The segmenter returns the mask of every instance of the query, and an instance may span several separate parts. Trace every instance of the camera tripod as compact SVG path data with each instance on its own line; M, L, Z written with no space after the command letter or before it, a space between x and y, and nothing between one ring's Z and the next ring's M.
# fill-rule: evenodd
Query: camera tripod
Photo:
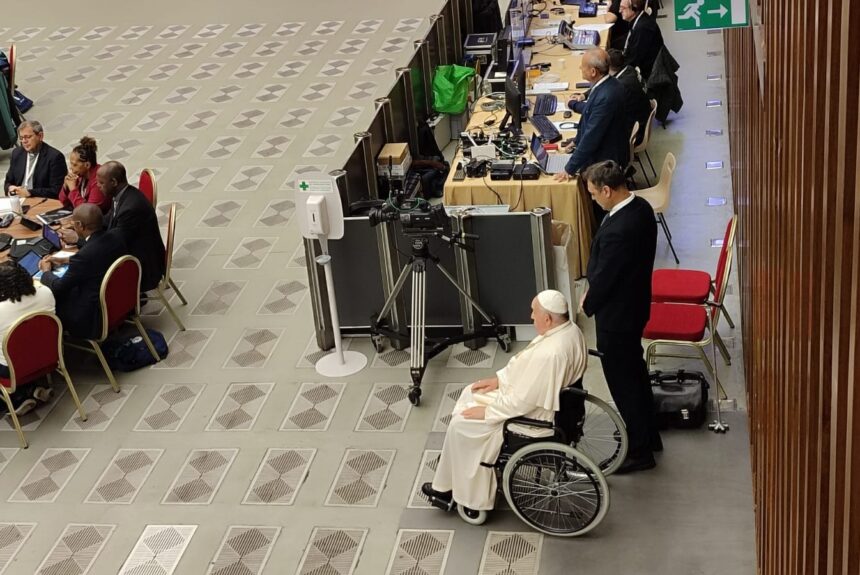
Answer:
M378 315L372 318L370 333L376 351L380 352L383 347L383 337L387 336L392 339L402 339L402 335L385 327L384 322L410 275L412 279L410 353L410 375L413 383L408 393L408 398L413 405L419 405L421 394L421 382L428 362L446 348L452 345L481 337L495 338L504 352L509 352L511 345L510 336L465 290L429 250L429 236L416 236L411 239L411 255L408 263L401 272L391 292ZM474 332L450 337L429 339L425 336L426 286L426 271L428 264L436 267L447 280L490 325L486 327L477 328ZM454 245L461 245L455 239L435 234Z

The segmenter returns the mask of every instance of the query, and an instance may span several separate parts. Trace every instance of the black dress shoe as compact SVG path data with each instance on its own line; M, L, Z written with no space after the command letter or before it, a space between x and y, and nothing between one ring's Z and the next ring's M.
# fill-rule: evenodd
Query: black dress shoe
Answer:
M657 465L653 455L649 455L645 456L632 458L630 456L626 457L624 461L615 472L615 474L624 474L651 469Z
M450 503L452 499L452 491L438 491L432 488L432 482L427 482L422 485L421 490L423 494L429 498L443 501L447 503Z

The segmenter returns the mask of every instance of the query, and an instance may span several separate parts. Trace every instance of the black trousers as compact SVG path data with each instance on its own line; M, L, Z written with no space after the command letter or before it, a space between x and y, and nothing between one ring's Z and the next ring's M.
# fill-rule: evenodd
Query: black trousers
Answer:
M647 366L643 356L641 333L629 332L615 332L601 331L598 327L597 334L597 348L603 355L601 363L608 386L617 407L626 424L629 440L628 456L634 458L651 456L651 442L658 437L653 404L653 398Z

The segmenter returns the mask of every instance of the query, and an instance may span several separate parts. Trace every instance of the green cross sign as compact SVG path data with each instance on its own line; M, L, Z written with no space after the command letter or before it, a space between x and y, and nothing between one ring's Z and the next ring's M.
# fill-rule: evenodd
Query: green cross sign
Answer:
M307 191L309 187L310 187L306 181L301 181L299 188L303 191Z
M675 10L675 23L677 31L716 29L749 26L749 9L748 0L676 0L674 4Z

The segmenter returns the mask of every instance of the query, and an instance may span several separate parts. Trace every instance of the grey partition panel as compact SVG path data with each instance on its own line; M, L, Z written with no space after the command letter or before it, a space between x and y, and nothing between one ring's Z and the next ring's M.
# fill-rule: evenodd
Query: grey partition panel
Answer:
M479 240L473 241L478 302L503 325L521 325L530 323L530 302L539 291L554 286L553 277L546 269L552 269L551 244L547 245L544 240L550 233L550 216L547 210L547 214L523 213L513 213L471 216L464 223L464 229L479 236Z
M329 251L332 258L332 269L340 323L343 328L362 328L369 327L371 314L380 310L384 302L384 294L382 282L382 273L378 254L377 231L369 226L366 216L345 218L345 231L343 239L329 241Z
M426 288L425 325L430 326L461 326L460 301L459 292L446 279L434 265L427 263ZM440 264L444 266L449 273L456 278L458 274L455 260L454 251L448 244L434 237L430 239L429 245L430 253L439 259ZM396 240L401 269L407 264L411 250L411 240L402 234L398 223ZM411 324L411 294L412 284L410 276L403 289L403 295L407 316Z

